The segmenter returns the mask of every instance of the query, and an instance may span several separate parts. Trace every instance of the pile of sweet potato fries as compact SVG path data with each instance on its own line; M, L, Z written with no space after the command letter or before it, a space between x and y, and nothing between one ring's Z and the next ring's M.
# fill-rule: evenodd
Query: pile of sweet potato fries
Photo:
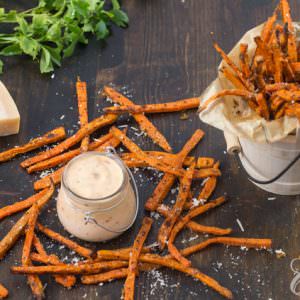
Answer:
M210 287L228 299L232 299L232 293L212 278L193 267L187 257L213 244L220 244L241 247L266 249L271 247L271 239L260 239L228 237L232 230L210 226L205 226L193 221L194 218L224 203L226 198L221 197L206 203L214 192L220 172L219 163L210 157L196 157L188 155L204 137L204 131L197 129L179 153L173 155L171 147L166 139L143 113L169 112L197 108L199 104L198 97L164 104L154 104L143 106L137 105L110 87L104 87L104 95L120 106L105 109L108 113L88 122L87 99L87 84L78 80L76 85L77 91L80 128L74 135L67 137L64 128L57 128L42 136L32 140L28 144L10 149L0 153L0 161L5 162L20 154L26 153L47 144L63 140L55 146L24 160L20 165L30 173L57 167L55 171L34 183L34 189L39 192L26 199L0 209L0 220L19 212L27 210L0 242L0 256L2 260L21 235L25 235L22 257L20 266L11 267L12 273L25 274L33 294L38 300L44 296L43 285L39 277L40 274L51 274L57 283L69 289L76 283L76 275L79 275L83 284L96 284L126 277L123 293L125 299L134 299L135 280L140 271L148 271L163 267L170 268L184 273ZM165 218L158 235L159 246L162 251L166 246L169 252L165 255L154 253L153 249L144 245L154 221L151 217L144 217L140 230L134 241L133 245L128 248L113 250L98 250L96 253L59 234L39 223L38 217L42 209L51 198L55 190L55 185L59 184L64 167L69 160L85 151L105 151L106 147L117 147L121 144L130 151L119 155L129 168L150 167L165 173L153 192L152 196L146 201L145 210L158 212ZM136 121L142 131L146 132L151 139L166 151L144 151L126 135L126 130L122 131L112 125L108 132L91 142L90 135L101 128L113 124L121 111L128 111ZM39 239L37 233L45 235L86 259L76 264L67 264L62 262L57 255L47 253ZM215 236L195 245L179 250L174 243L179 232L187 227L194 232L209 234ZM173 208L162 203L177 179L179 179L179 192ZM206 179L198 196L199 202L196 206L191 188L192 180ZM8 291L0 285L0 298L7 297Z
M221 70L227 80L230 81L234 89L224 90L214 95L202 103L201 110L207 108L209 104L224 96L238 96L242 97L253 111L266 120L277 120L284 116L297 117L300 121L300 45L296 38L296 31L291 16L289 4L287 0L281 0L278 6L271 17L267 21L264 26L260 36L255 37L254 40L257 46L253 58L249 58L247 44L240 44L239 65L235 64L218 45L214 43L215 50L221 55L225 65ZM278 20L280 12L283 20Z

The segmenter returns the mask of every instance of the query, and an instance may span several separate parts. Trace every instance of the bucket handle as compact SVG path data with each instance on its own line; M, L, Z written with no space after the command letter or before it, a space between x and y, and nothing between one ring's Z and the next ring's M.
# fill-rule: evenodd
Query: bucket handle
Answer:
M235 157L236 160L238 165L241 166L240 161L237 156L242 152L242 149L238 140L238 138L226 132L224 132L225 139L227 144L227 152ZM300 158L300 152L280 173L271 179L267 180L258 180L250 175L248 173L248 179L257 184L264 185L270 184L276 181L282 177L283 175L287 173L289 169L293 167ZM300 122L298 122L297 131L297 143L300 142Z

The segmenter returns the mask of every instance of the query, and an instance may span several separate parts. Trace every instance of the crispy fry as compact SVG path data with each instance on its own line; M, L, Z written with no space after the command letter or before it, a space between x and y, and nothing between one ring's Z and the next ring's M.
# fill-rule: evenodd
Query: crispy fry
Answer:
M30 210L27 227L23 249L22 256L22 265L25 266L30 266L31 264L30 253L31 251L33 238L34 234L34 230L36 222L39 212L39 208L36 202L35 202ZM28 283L29 284L33 294L36 298L43 298L44 295L43 290L43 286L38 276L36 275L27 275Z
M7 289L1 284L0 285L0 299L4 299L4 298L8 297L9 293Z
M170 234L169 240L168 243L168 249L171 255L185 266L190 266L191 262L185 258L183 256L177 248L173 244L177 235L190 220L195 217L203 213L224 203L225 202L225 198L223 197L219 197L218 199L202 206L198 207L195 208L191 210L182 218L175 224Z
M20 146L15 147L0 153L0 162L4 162L9 160L20 154L28 153L29 152L35 149L42 147L42 146L56 142L65 138L66 134L65 130L62 126L48 132L44 135L40 137L30 140L27 144Z
M108 114L95 119L82 128L77 131L77 133L63 141L63 142L53 148L52 148L26 160L21 163L21 167L26 168L41 161L48 159L57 155L67 150L72 146L76 144L82 140L85 136L92 133L98 129L107 125L111 124L116 121L117 117L116 115Z
M80 154L81 150L78 148L53 157L35 164L26 169L29 174L38 171L49 169L58 165L63 164L69 161L76 156ZM105 135L94 141L88 145L88 149L89 151L93 151L112 138L112 135L113 134L109 133Z
M124 285L124 299L127 300L133 300L134 298L134 287L136 274L138 273L138 259L142 250L143 246L144 243L150 231L153 221L152 219L148 217L144 217L141 227L141 228L138 234L135 239L129 258L128 274Z
M147 164L139 159L137 157L135 153L121 153L120 156L124 162L129 168L142 167L147 167ZM149 156L153 156L160 160L161 160L166 164L173 164L177 158L176 154L166 153L167 152L151 151L145 151L145 153ZM214 159L212 158L205 158L199 157L199 160L201 160L201 164L200 168L205 168L206 166L204 165L208 164L207 168L208 167L210 167L209 162L210 161ZM195 159L195 157L189 156L183 161L183 166L190 166L191 164ZM199 168L198 165L197 168Z
M213 44L213 45L216 50L229 67L232 69L239 79L243 84L249 91L253 90L253 88L249 81L244 75L242 72L235 64L227 55L219 46L215 41Z
M40 231L50 238L64 245L70 249L74 251L80 255L87 258L90 258L93 252L92 250L84 247L71 240L48 228L39 223L37 223L37 227L39 231Z
M209 168L213 167L214 163L214 159L210 157L199 157L197 160L196 168L200 169L205 168Z
M126 267L128 265L128 261L101 261L103 262L90 263L74 265L69 264L69 265L63 264L65 265L59 265L53 266L55 265L39 266L17 266L11 267L11 271L18 274L89 274L98 273L104 270L117 269L122 267Z
M277 7L274 12L272 16L269 18L268 19L264 26L263 31L262 29L261 37L264 43L266 44L270 43L268 42L270 41L274 26L277 20L278 16L278 7Z
M231 246L244 247L258 249L256 248L263 249L270 249L272 245L272 240L270 239L260 239L246 238L224 237L215 237L208 239L203 242L200 243L189 247L181 251L181 255L186 256L188 256L205 248L213 244L222 244Z
M265 89L265 91L271 93L276 92L280 90L285 89L297 88L297 84L293 83L280 82L278 83L270 84L266 84ZM293 68L293 65L292 66ZM299 66L300 68L300 65Z
M139 113L158 113L175 112L182 111L190 109L198 108L200 103L200 99L197 97L195 98L191 98L180 100L174 102L162 103L153 104L139 105L127 105L115 106L104 108L104 111L108 113L124 113L128 112L136 114Z
M198 199L199 203L206 202L210 197L214 191L216 187L217 181L217 176L211 176L207 178L201 191L198 196ZM191 209L194 205L193 200L191 197L185 204L185 209ZM214 165L214 169L218 170L219 168L220 163L218 162L217 161Z
M225 96L238 96L243 98L247 100L248 102L252 100L252 101L254 100L255 102L255 94L248 91L232 89L233 90L224 90L214 95L208 99L201 103L199 111L201 111L207 108L207 107L218 99Z
M280 47L278 44L279 43L273 43L272 46L273 53L274 69L274 77L275 83L280 83L283 81L282 74L282 55Z
M118 129L116 127L112 127L112 133L115 137L121 141L126 148L132 152L136 154L139 159L145 162L150 166L162 171L165 172L173 174L177 176L183 176L185 172L183 169L174 168L168 165L153 157L151 157L147 156L145 152L140 149L140 148Z
M287 105L286 103L284 104L278 109L274 115L274 119L276 120L279 119L284 116L286 109Z
M174 205L168 216L163 223L159 230L158 237L158 241L160 249L164 249L167 240L174 225L180 216L181 213L183 209L189 193L193 177L194 170L195 166L195 163L193 163L186 172L185 176L182 179L180 183L179 191L178 196Z
M23 232L26 225L27 225L31 210L31 207L30 209L26 211L24 215L17 221L11 229L6 235L0 242L0 259L3 259L6 254L9 250L15 243ZM54 192L54 188L53 183L52 185L48 190L37 202L37 204L40 210L46 203L47 203L53 194Z
M266 66L266 70L268 74L272 74L274 73L274 69L273 60L271 49L267 44L265 44L261 37L258 36L254 38L254 39L257 46L256 53L255 57L253 59L254 63L253 65L255 68L257 64L255 63L257 59L257 58L262 57L264 61ZM258 59L261 60L261 59L262 58Z
M300 62L293 62L295 63L291 63L291 65L295 73L300 73Z
M194 268L189 268L185 267L181 264L174 260L170 258L165 256L161 256L153 254L142 254L139 259L141 261L147 263L163 266L168 268L177 270L191 276L196 279L202 282L206 285L213 289L228 299L232 299L232 293L227 289L221 286L220 284L210 277L202 273L198 270ZM108 258L111 257L111 250L102 250L98 252L99 257L104 257ZM119 258L123 260L129 260L129 254L118 254ZM113 258L115 258L115 254L112 254Z
M22 263L24 266L29 265L31 264L30 257L30 255L31 251L35 225L38 217L39 211L39 209L37 203L34 203L31 210L29 215L27 227L23 249L22 256Z
M97 284L101 282L109 282L115 279L119 279L127 277L128 273L128 268L120 268L122 269L117 269L103 273L92 275L86 275L81 277L81 282L84 284Z
M292 67L291 66L291 65L288 60L289 59L284 58L282 61L283 73L284 71L285 76L285 80L288 82L295 82L296 80L296 76Z
M211 168L207 168L205 169L195 169L194 172L193 179L201 179L206 178L212 176L221 176L221 173L219 169Z
M281 0L280 3L281 10L283 21L283 22L287 24L288 32L288 50L288 57L291 62L296 62L298 57L297 56L296 36L295 35L294 28L290 12L290 8L289 4L287 0Z
M266 83L265 79L266 67L265 61L263 57L261 56L256 56L255 61L256 67L254 72L256 85L257 86L259 90L264 90Z
M88 104L87 87L86 82L82 82L78 77L76 84L76 88L78 104L79 119L81 128L82 128L88 124L88 111L87 102ZM87 135L82 139L81 143L81 147L80 148L82 152L86 152L88 150L89 144L89 135Z
M240 68L246 78L250 78L251 74L250 66L249 63L248 48L248 44L240 44L240 53L239 58L240 64Z
M172 152L172 149L166 139L153 124L147 117L142 114L132 114L133 117L139 125L142 131L146 132L149 137L157 144L163 149L167 152ZM109 87L105 86L103 92L104 90L105 95L111 99L113 101L121 105L134 105L133 102L115 90Z
M270 118L270 113L267 102L263 94L264 93L259 93L256 98L257 102L259 106L258 105L257 111L259 114L260 115L267 120L271 119Z
M209 226L205 226L197 223L193 221L189 221L185 226L195 232L201 233L205 233L215 235L226 235L231 233L232 231L232 229L230 228L226 228L226 229L215 227ZM159 213L165 217L167 217L171 209L165 205L161 205L157 208L157 212ZM180 217L179 220L181 219Z
M145 210L155 211L162 202L169 192L174 183L176 179L173 175L169 174L165 174L155 189L151 197L147 201L145 205ZM196 130L190 139L186 143L182 149L177 155L177 160L175 164L173 164L177 167L181 167L185 159L195 146L200 142L204 135L204 132L201 130Z
M31 256L31 260L33 261L37 261L43 263L47 262L51 264L58 265L62 264L57 256L52 254L51 256L51 260L52 261L48 262L50 260L48 258L50 257L46 252L43 246L40 241L36 235L34 235L33 240L33 244L34 246L38 252L38 254L36 253L32 253ZM53 275L54 278L56 282L69 289L70 288L75 285L76 281L76 277L72 275Z
M47 193L47 189L45 189L40 192L24 200L17 202L14 203L14 204L6 206L0 209L0 220L1 220L6 217L24 210L27 208L31 207L34 203L38 201L38 199L42 197Z
M223 73L223 74L228 81L230 81L234 88L243 90L247 90L247 89L244 84L240 81L240 79L231 72L228 68L225 67L221 69L220 72Z
M273 94L283 99L288 102L296 101L300 101L300 90L293 91L285 90L280 90Z

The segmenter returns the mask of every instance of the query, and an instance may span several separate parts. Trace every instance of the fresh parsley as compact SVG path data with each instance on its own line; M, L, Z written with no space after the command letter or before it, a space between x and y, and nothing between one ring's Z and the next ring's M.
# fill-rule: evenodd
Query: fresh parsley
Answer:
M91 35L95 35L97 39L102 40L107 38L110 33L110 27L113 23L120 27L126 27L128 24L128 17L126 13L121 10L118 0L113 0L109 1L103 0L39 0L38 5L31 9L20 12L13 10L6 12L4 8L0 8L0 24L8 24L13 29L8 33L0 33L0 56L12 56L25 54L31 56L33 60L39 62L41 73L48 73L54 70L55 66L60 66L63 58L70 57L73 53L77 43L88 44L88 39ZM0 74L3 70L3 62L0 58Z

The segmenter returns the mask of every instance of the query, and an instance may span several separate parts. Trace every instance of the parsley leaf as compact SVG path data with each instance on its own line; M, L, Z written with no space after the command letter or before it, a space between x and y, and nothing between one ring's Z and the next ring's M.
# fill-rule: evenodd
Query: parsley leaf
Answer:
M40 73L48 73L53 71L55 66L61 66L62 58L66 58L72 55L78 43L87 44L91 34L95 35L97 39L106 39L110 34L112 24L125 28L128 24L128 17L126 13L122 11L118 0L38 0L37 6L23 12L19 12L12 10L6 12L4 8L0 8L0 24L8 23L13 24L11 32L7 33L0 33L0 56L12 56L25 54L32 57L33 60L40 63ZM0 59L0 75L3 70L3 61Z

